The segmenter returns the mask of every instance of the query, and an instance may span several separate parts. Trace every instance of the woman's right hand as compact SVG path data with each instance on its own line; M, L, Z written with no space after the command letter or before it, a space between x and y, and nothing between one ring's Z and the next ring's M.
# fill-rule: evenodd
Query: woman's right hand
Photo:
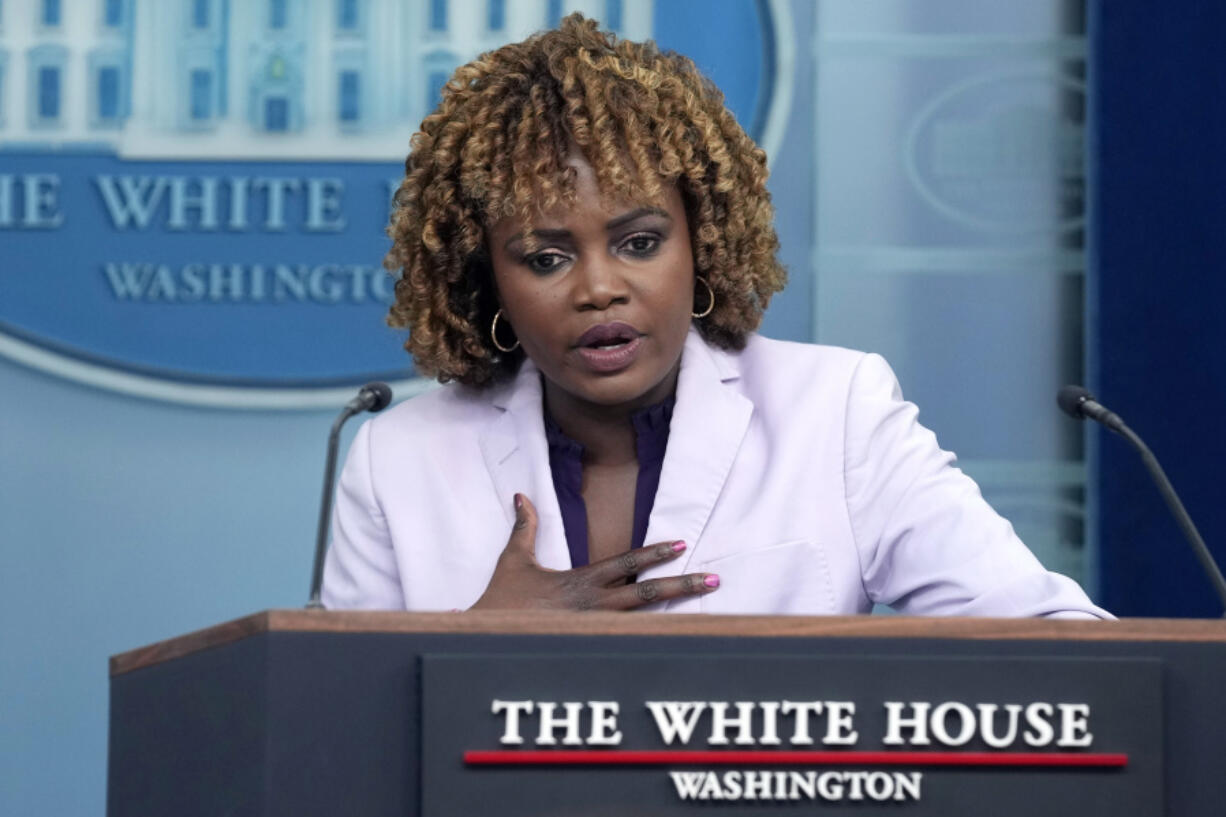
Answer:
M582 567L561 571L543 568L535 558L535 538L537 530L537 515L530 501L521 494L516 494L516 520L508 542L498 561L486 591L471 609L629 610L656 602L712 592L720 585L717 574L701 573L648 580L627 584L626 579L651 566L674 559L685 551L685 542L668 542L647 546Z

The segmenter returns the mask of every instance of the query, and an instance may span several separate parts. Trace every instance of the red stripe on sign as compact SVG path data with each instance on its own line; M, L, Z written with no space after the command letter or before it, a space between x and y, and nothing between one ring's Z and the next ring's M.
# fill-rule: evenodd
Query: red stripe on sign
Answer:
M901 751L897 752L865 751L833 752L825 751L571 751L466 751L462 757L467 765L876 765L1043 767L1125 767L1129 757L1125 754L1023 753Z

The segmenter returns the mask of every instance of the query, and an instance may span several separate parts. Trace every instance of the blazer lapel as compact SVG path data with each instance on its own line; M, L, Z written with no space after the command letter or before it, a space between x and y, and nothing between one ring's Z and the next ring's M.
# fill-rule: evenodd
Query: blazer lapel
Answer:
M682 559L653 567L640 574L641 579L675 575L686 572L701 544L704 531L746 433L753 410L753 403L727 384L740 376L731 355L707 346L696 331L691 330L685 346L667 447L659 484L644 543L648 545L664 541L683 539L689 547Z
M503 412L481 431L479 443L483 458L490 475L505 524L501 526L505 536L509 536L514 522L514 493L524 493L536 508L539 522L536 539L536 558L543 566L553 569L569 569L571 565L559 505L553 485L544 428L540 373L531 361L525 360L514 380L499 389L492 397L492 403Z

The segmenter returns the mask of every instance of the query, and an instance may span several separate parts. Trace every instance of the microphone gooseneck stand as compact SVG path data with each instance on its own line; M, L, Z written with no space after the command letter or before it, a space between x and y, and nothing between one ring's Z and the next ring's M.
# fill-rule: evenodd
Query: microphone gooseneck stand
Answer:
M364 411L379 412L391 402L392 392L387 383L373 382L363 386L358 395L345 406L332 424L328 439L323 487L318 524L309 600L306 605L306 609L323 609L321 594L324 561L327 545L327 537L332 507L333 490L340 430L345 422L353 416Z
M1140 437L1128 427L1120 417L1095 400L1091 393L1082 387L1069 385L1060 389L1057 401L1062 410L1077 419L1093 419L1125 439L1139 454L1141 458L1181 531L1191 546L1201 566L1226 610L1226 580L1200 534L1154 454Z

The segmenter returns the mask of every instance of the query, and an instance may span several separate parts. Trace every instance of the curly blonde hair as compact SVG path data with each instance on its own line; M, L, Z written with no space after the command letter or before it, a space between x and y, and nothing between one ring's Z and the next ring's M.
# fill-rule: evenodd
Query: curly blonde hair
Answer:
M498 306L486 241L486 229L504 216L523 219L575 201L575 173L566 158L577 148L592 167L604 199L659 203L667 185L677 185L685 203L696 273L707 281L715 297L715 309L696 322L705 339L724 348L740 348L759 323L771 296L783 288L787 275L776 257L778 244L768 190L766 158L725 107L722 93L687 58L645 42L622 41L578 13L566 17L558 28L492 51L457 69L444 88L440 104L414 136L388 231L393 243L383 264L399 276L387 322L410 330L406 346L422 375L479 386L517 368L523 352L501 353L493 344L489 329ZM695 298L705 308L705 292Z

